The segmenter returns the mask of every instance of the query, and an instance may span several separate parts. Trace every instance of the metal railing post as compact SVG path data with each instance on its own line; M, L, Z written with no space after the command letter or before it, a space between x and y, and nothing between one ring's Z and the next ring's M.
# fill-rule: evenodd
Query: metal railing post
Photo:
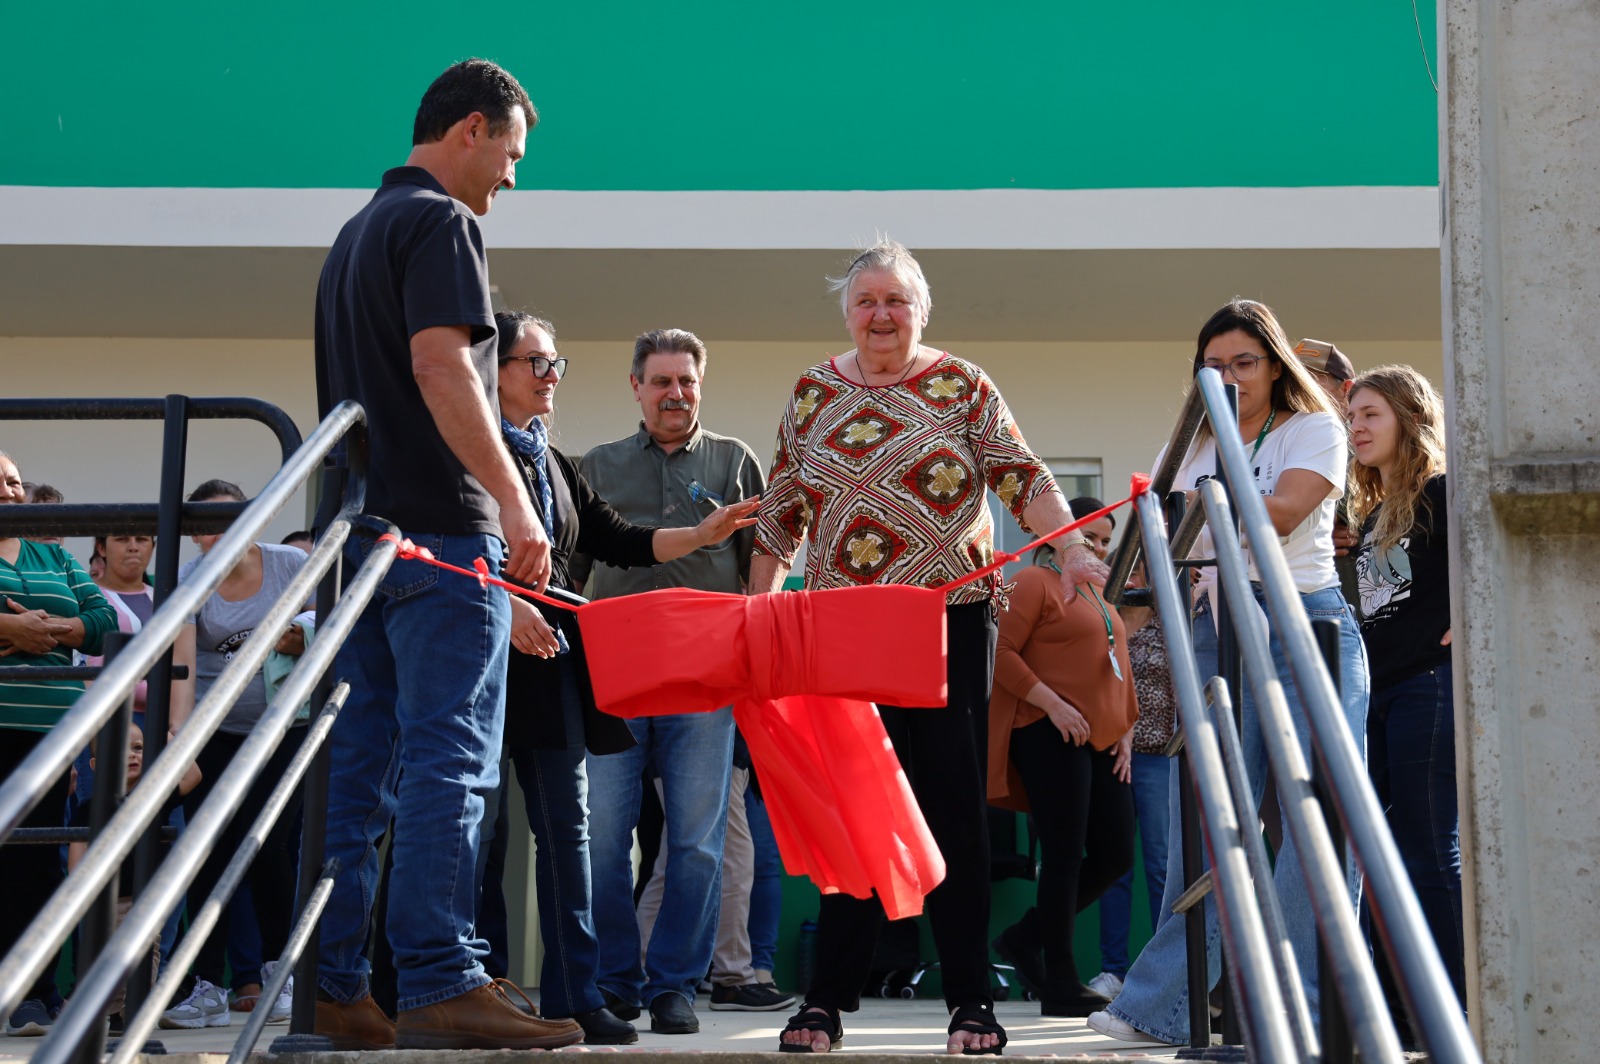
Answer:
M1240 821L1231 797L1217 729L1201 688L1192 644L1171 640L1168 645L1174 689L1185 734L1184 755L1189 763L1193 803L1204 820L1213 860L1214 903L1225 956L1233 960L1233 979L1242 990L1241 1003L1255 1059L1275 1062L1296 1060L1296 1040L1289 1027L1290 1012L1280 992L1269 943L1251 877ZM1148 493L1137 501L1140 528L1159 614L1164 617L1183 613L1188 607L1187 588L1180 592L1168 546L1154 524L1159 520L1155 496ZM1190 999L1191 1015L1197 1005L1202 1020L1198 1028L1191 1026L1192 1049L1179 1051L1182 1058L1209 1049L1209 1016L1204 993ZM1203 900L1190 908L1190 913L1205 910Z
M131 692L99 732L94 746L95 770L90 810L90 844L114 814L124 794L126 781L126 753L130 735L134 696ZM115 926L120 877L113 876L80 922L75 966L78 982L84 980L98 959ZM103 1025L96 1025L75 1049L73 1064L94 1064L105 1051L106 1033ZM119 631L105 634L103 656L110 662L125 646L132 637Z
M300 860L296 905L297 919L306 912L317 892L325 861L325 837L331 752L326 744L321 745L303 780L303 807ZM304 947L295 960L295 986L291 1009L290 1036L310 1036L314 1033L320 939L320 921L312 922ZM324 466L315 532L319 537L338 513L347 482L347 471L341 463ZM330 615L342 587L342 555L318 585L316 606L319 619ZM324 703L336 680L331 670L327 670L314 687L313 704Z
M1321 993L1338 993L1364 1022L1353 1035L1359 1038L1362 1059L1373 1064L1401 1060L1400 1046L1386 1014L1371 965L1370 952L1357 925L1355 909L1310 790L1310 773L1284 685L1279 678L1271 650L1269 629L1258 615L1241 614L1239 634L1259 723L1259 734L1279 793L1286 839L1291 841L1303 876L1305 896L1338 974ZM1203 483L1199 491L1217 547L1218 579L1228 583L1238 599L1250 594L1246 563L1221 484ZM1251 524L1251 543L1277 542L1263 509L1261 522ZM1289 582L1299 623L1309 626L1301 600ZM1274 633L1282 638L1285 617L1276 612ZM1287 574L1268 573L1268 579L1289 581ZM1259 497L1247 492L1239 498L1260 504ZM1259 566L1268 552L1262 551L1253 556ZM1295 674L1304 714L1304 691ZM1314 963L1309 956L1301 964Z
M1202 903L1190 907L1185 913L1186 973L1189 998L1190 1042L1192 1049L1210 1046L1209 977L1204 925L1204 912ZM1189 751L1186 744L1178 756L1178 774L1181 854L1184 891L1190 890L1204 875L1199 816L1193 797L1193 782ZM1164 499L1168 534L1175 534L1186 512L1187 500L1184 492L1170 492ZM1167 631L1167 639L1190 639L1190 617L1185 611L1180 631ZM1178 569L1182 587L1187 591L1192 585L1186 569ZM1152 585L1156 577L1147 563L1146 574Z
M160 609L177 585L188 426L188 397L170 393L165 399L162 459L153 591L153 609ZM171 725L171 691L174 654L170 646L160 655L149 676L145 711L147 760L152 762L164 750ZM158 819L145 830L133 852L133 882L129 885L132 896L138 896L149 882L159 861L159 834L162 823ZM148 996L153 974L142 964L131 973L128 985L126 1015L135 1015Z
M1233 616L1234 609L1250 609L1251 603L1233 603L1220 579L1213 586L1217 632L1217 674L1225 683L1233 713L1231 722L1225 722L1237 731L1242 728L1242 663ZM1227 989L1231 984L1224 969L1224 976L1219 985L1224 988L1222 1007L1222 1043L1229 1045L1242 1044L1243 1034L1240 1026L1237 1003ZM1256 809L1247 804L1239 808L1240 819L1246 830L1258 830L1259 820ZM1227 402L1234 416L1228 424L1237 424L1238 390L1236 383L1226 387ZM1218 463L1216 475L1231 500L1236 488Z
M1319 1031L1324 1064L1351 1064L1354 1053L1348 1018L1338 994L1323 994L1321 1000ZM1340 873L1348 873L1348 857L1344 832L1339 820L1326 771L1319 757L1313 757L1310 768L1312 790L1320 807L1337 856ZM1313 631L1336 692L1341 689L1342 659L1340 642L1341 624L1335 619L1321 618L1312 621ZM1317 962L1320 986L1332 986L1335 973L1326 947L1319 938Z

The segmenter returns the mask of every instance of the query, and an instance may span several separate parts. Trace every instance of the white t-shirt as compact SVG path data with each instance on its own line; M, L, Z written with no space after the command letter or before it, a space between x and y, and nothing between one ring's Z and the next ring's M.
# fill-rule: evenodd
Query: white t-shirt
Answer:
M1332 486L1327 496L1289 535L1278 538L1298 592L1304 594L1338 586L1332 535L1336 505L1344 492L1348 462L1346 427L1332 413L1279 413L1275 429L1265 437L1253 463L1255 486L1262 496L1273 495L1278 480L1286 469L1305 469L1324 477ZM1194 447L1180 467L1172 489L1188 491L1217 472L1216 440L1208 436L1204 442ZM1214 545L1208 528L1201 533L1191 557L1214 557ZM1216 580L1214 569L1204 568L1198 588L1208 596ZM1253 556L1248 569L1251 580L1259 579ZM1165 454L1165 447L1154 463L1158 469ZM1253 440L1246 444L1247 453L1255 445Z

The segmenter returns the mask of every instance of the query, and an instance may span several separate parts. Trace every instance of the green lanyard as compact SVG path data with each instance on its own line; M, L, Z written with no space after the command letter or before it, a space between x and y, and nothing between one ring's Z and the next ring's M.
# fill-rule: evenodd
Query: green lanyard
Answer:
M1276 416L1276 409L1274 408L1269 415L1258 436L1250 456L1250 461L1253 465L1255 458L1262 446L1267 435L1273 426Z
M1120 665L1116 655L1116 647L1113 624L1107 607L1094 586L1090 584L1088 588L1091 599L1094 603L1104 622L1108 644L1108 654L1113 672L1119 680L1123 679ZM1053 559L1047 565L1061 576L1061 571Z

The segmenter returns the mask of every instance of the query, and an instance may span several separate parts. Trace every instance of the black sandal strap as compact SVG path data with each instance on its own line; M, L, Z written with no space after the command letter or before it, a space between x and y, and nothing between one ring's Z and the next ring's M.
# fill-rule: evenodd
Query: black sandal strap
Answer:
M842 1022L839 1010L807 1002L803 1002L794 1016L789 1019L784 1029L785 1034L798 1031L823 1033L829 1037L830 1049L837 1049L843 1042ZM789 1043L780 1040L779 1052L813 1052L809 1043Z
M999 1038L994 1046L984 1049L963 1047L963 1055L1000 1055L1007 1042L1007 1034L995 1017L992 1004L987 1002L976 1002L958 1006L952 1014L947 1034L953 1035L959 1031L976 1035L994 1034Z

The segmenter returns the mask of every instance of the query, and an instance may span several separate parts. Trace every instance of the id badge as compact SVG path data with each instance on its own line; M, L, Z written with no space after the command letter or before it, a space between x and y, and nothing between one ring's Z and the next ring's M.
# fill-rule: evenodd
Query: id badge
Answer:
M1114 675L1120 681L1124 679L1114 648L1108 651L1108 655Z

